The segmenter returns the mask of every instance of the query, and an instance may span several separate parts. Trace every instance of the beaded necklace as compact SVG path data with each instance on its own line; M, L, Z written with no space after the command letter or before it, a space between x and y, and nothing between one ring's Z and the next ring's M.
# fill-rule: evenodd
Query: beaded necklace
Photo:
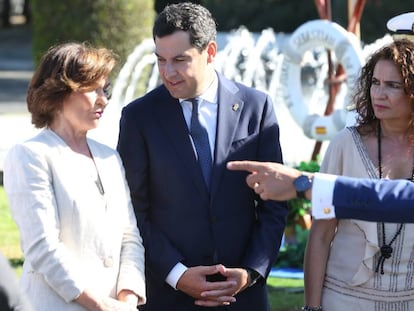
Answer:
M381 274L385 274L383 269L385 260L391 257L393 251L392 244L400 234L402 230L404 224L402 222L399 226L396 232L390 242L386 245L385 226L383 221L382 224L382 245L380 249L381 254L378 260L378 263L375 272L378 272L381 267ZM378 134L377 138L378 150L378 162L379 178L382 179L382 166L381 143L381 127L378 122ZM413 167L411 177L411 181L414 181L414 165Z

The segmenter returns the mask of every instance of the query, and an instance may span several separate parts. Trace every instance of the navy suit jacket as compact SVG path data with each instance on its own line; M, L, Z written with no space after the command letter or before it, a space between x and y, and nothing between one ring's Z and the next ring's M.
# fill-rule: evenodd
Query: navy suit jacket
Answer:
M216 145L210 194L206 189L200 168L196 160L179 100L172 97L163 85L157 88L126 106L122 111L118 149L123 160L139 227L143 238L146 251L147 303L142 310L203 310L194 305L194 299L168 285L165 280L171 269L180 261L188 267L221 263L229 267L250 267L266 278L276 258L284 230L287 211L285 204L280 202L264 202L245 184L246 173L226 170L226 162L233 160L253 160L283 162L279 141L279 129L270 97L261 92L230 81L219 75ZM237 295L237 302L228 307L218 308L232 310L268 310L266 282L260 282Z
M347 177L338 177L335 183L333 201L335 208L335 213L337 218L348 218L379 222L407 222L414 223L414 183L406 180L386 180L364 179L359 179Z

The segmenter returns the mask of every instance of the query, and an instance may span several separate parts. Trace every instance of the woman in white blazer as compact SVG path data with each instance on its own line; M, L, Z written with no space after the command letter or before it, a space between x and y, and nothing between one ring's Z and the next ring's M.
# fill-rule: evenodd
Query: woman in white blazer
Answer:
M144 250L141 237L138 230L120 158L116 151L87 137L87 132L97 126L109 99L109 85L108 78L115 64L114 55L109 50L76 43L68 43L51 48L44 56L29 85L27 101L33 124L38 128L43 128L37 136L12 148L5 159L4 170L4 184L13 216L19 228L22 247L25 259L21 279L23 289L35 310L137 310L137 305L145 303Z

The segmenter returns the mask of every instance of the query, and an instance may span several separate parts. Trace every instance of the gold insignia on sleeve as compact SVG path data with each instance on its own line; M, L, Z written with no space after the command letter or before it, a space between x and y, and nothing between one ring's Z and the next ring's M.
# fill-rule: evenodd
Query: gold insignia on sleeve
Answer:
M331 208L329 207L325 207L323 210L324 214L328 214L331 213Z

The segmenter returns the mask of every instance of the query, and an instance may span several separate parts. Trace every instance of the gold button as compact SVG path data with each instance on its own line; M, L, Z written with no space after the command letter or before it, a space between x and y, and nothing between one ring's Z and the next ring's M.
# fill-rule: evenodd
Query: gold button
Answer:
M324 214L328 214L331 213L331 208L329 207L325 207L323 210Z

